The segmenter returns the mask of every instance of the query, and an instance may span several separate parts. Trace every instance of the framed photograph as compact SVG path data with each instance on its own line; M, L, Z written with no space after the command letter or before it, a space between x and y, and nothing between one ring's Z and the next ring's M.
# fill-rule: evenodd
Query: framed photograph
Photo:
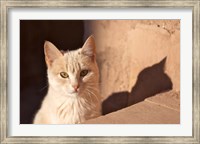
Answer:
M1 1L1 51L0 55L1 65L1 87L0 91L1 109L1 143L150 143L199 143L199 123L200 119L199 112L199 31L199 19L200 13L198 0L190 1L115 1L17 1L12 1Z

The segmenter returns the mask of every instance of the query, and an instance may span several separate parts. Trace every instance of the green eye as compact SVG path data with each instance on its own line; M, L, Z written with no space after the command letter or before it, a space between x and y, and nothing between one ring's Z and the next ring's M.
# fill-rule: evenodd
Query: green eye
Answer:
M85 76L87 75L88 71L89 70L82 70L80 74L80 76L84 77Z
M62 78L68 78L69 77L67 73L65 72L61 72L60 75Z

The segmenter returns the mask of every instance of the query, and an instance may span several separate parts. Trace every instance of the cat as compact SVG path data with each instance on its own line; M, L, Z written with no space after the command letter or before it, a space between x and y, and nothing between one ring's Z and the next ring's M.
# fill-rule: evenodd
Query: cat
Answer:
M85 42L82 48L76 50L64 52L57 49L55 45L48 41L45 41L44 46L45 59L47 66L47 71L49 86L47 94L44 99L42 103L41 107L36 114L33 123L36 124L75 124L82 123L89 119L95 118L101 115L101 98L99 90L99 71L96 60L95 44L93 36L90 36Z

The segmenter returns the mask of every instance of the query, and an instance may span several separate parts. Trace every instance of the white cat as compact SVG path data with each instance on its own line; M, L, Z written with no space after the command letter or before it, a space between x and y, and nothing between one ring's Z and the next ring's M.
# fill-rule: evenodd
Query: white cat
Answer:
M101 99L99 91L99 72L96 60L95 45L94 40L91 35L86 41L82 48L73 51L69 51L64 53L60 51L50 42L46 41L44 45L45 59L48 69L47 71L48 75L49 87L48 92L43 101L41 107L37 113L34 119L33 124L75 124L84 122L86 120L97 117L101 115Z

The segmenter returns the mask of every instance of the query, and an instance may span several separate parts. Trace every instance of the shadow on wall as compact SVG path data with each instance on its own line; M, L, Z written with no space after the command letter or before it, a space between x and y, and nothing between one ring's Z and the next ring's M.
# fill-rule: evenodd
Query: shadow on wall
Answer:
M166 57L163 59L158 63L157 63L150 67L148 67L144 69L139 73L136 84L133 86L131 92L126 91L115 93L114 93L110 96L102 103L102 107L103 115L119 110L126 107L137 103L142 101L147 98L159 93L172 89L173 84L172 83L170 78L166 73L165 75L164 71L166 60L167 57Z

